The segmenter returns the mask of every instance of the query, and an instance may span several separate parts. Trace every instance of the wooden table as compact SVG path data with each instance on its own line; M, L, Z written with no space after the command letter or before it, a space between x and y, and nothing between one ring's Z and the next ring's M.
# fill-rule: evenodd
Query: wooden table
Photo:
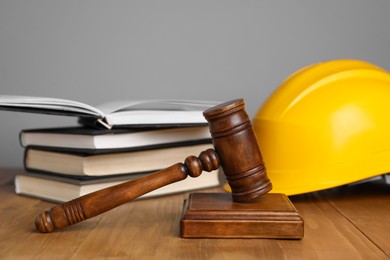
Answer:
M390 186L380 183L369 183L344 187L308 194L290 197L296 207L305 221L305 238L300 240L246 239L184 239L179 237L179 225L183 201L189 194L180 194L157 198L140 200L129 203L97 217L54 233L46 234L36 233L33 222L37 214L52 207L54 204L37 199L15 195L13 181L15 174L22 170L0 169L0 259L88 259L92 258L135 259L300 259L390 259Z

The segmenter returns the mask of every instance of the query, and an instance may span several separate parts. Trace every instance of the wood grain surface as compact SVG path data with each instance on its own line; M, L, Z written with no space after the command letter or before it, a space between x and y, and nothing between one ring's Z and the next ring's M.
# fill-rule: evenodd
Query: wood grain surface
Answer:
M302 240L251 239L190 239L180 238L180 219L184 200L188 197L187 193L133 201L101 215L87 222L77 224L61 231L43 235L34 229L34 219L36 214L55 204L42 201L38 199L15 195L13 181L15 174L22 171L15 169L0 169L0 259L7 259L211 259L389 259L390 255L390 190L388 185L377 183L368 183L291 197L290 198L304 220L305 236ZM203 191L208 192L222 191L214 188Z

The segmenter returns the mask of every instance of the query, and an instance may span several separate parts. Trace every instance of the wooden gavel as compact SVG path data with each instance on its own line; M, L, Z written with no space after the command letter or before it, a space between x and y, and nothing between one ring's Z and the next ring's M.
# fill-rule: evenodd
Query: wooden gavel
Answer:
M206 110L203 114L208 122L215 150L209 149L200 153L199 157L193 156L186 157L184 164L178 163L170 167L142 178L130 181L91 193L62 204L55 206L51 209L38 215L35 221L36 228L41 232L45 233L77 223L100 214L130 201L140 196L163 186L185 179L189 174L192 178L199 176L203 170L210 172L217 169L221 166L232 191L232 199L236 202L249 202L273 189L271 183L267 176L262 157L250 120L245 110L245 105L243 99L236 99Z

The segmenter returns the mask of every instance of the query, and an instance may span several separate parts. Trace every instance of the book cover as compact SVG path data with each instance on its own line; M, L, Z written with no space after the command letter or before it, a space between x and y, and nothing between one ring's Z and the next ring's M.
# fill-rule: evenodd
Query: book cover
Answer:
M186 156L193 155L197 156L203 151L213 147L211 143L205 141L204 143L193 145L180 146L147 150L92 154L75 152L69 152L45 150L30 146L25 149L24 161L25 169L31 172L40 172L69 175L74 176L103 176L157 171L168 167L184 160Z
M211 135L207 126L197 126L195 127L153 128L121 129L95 129L80 127L49 128L45 129L30 129L22 130L19 137L22 147L33 146L56 150L64 150L89 153L94 153L124 150L142 150L155 148L190 144L203 143L207 141L211 142Z
M132 175L118 176L107 178L90 178L86 180L82 180L75 178L67 178L67 177L45 174L30 173L26 172L25 174L20 174L15 177L15 191L17 194L31 196L49 201L62 203L90 193L102 189L109 187L144 176L146 175ZM220 182L219 180L220 176L218 170L211 172L205 172L200 176L196 178L186 178L185 180L173 183L150 192L140 197L141 198L145 198L195 190L218 186Z

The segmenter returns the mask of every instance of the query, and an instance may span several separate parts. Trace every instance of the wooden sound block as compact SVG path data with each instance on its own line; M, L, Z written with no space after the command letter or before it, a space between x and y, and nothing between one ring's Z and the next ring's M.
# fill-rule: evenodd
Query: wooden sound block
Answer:
M231 198L231 194L225 193L192 193L184 203L184 207L181 222L181 237L186 238L264 238L287 239L301 239L304 235L304 227L303 220L287 196L283 194L275 193L269 193L262 196L253 202L247 203L241 203L233 202Z

